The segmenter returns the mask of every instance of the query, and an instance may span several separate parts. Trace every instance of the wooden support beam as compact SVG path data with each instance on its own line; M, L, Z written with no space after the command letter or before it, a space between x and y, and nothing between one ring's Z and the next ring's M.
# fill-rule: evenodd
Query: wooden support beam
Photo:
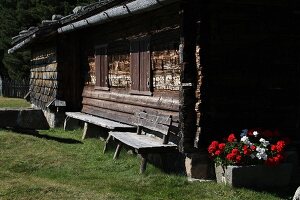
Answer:
M197 118L195 109L196 103L196 98L195 94L197 86L197 73L196 58L195 54L196 50L197 26L197 19L195 10L194 6L197 4L196 1L183 1L180 14L181 14L181 25L180 48L181 76L180 101L180 114L179 112L180 123L179 127L180 127L181 140L179 148L181 152L189 153L194 151L194 141L196 133L196 124Z

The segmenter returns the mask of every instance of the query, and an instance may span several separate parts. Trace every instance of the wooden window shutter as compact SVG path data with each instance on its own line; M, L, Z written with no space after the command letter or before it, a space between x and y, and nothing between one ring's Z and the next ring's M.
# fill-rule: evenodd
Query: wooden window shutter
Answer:
M148 37L146 38L142 38L140 41L140 91L147 92L151 93L152 85L151 65L151 61L150 56L151 58L150 51L150 38Z
M152 82L151 65L151 61L150 56L151 58L150 47L150 39L149 37L145 37L143 38L139 38L141 39L131 41L131 47L130 51L131 59L131 92L129 93L135 94L148 95L152 95Z
M108 68L107 51L107 47L106 45L104 46L96 47L95 56L96 56L95 60L96 68L96 89L104 90L108 90L109 89L108 78Z
M130 48L130 54L131 78L131 90L134 91L139 91L140 87L140 62L139 44L139 40L133 40L135 41L131 41Z

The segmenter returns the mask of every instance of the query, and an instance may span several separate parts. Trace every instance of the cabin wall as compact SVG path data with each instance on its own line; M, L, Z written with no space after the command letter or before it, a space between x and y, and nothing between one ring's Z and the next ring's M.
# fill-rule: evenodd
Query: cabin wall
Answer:
M146 111L150 113L157 113L173 116L174 124L173 131L174 135L178 135L178 125L180 72L179 55L179 17L178 12L180 6L176 4L158 11L153 12L120 20L103 25L99 28L95 27L81 31L81 43L83 50L83 55L82 60L88 60L89 64L85 74L92 75L86 79L86 85L83 92L82 110L83 112L127 123L132 123L133 114L138 111ZM131 94L132 84L132 69L130 57L132 48L130 42L143 36L149 37L150 43L150 60L142 61L151 63L151 73L148 78L152 81L149 84L151 95L145 93L135 94ZM97 73L93 58L96 46L107 45L107 56L109 68L109 91L98 89L95 85L97 81L94 81L93 74ZM139 76L138 73L133 76ZM141 79L140 82L146 82ZM147 90L147 88L142 89Z
M299 29L296 23L299 18L285 2L267 2L263 1L236 3L229 1L221 3L213 0L208 9L208 23L207 30L209 34L206 39L210 42L208 48L203 50L206 54L205 62L203 67L204 79L201 107L203 114L202 119L202 143L206 143L212 139L221 138L230 133L230 131L256 127L261 127L274 129L278 128L285 134L294 137L300 137L296 135L299 128L299 55Z
M59 71L57 61L57 53L56 49L55 44L51 43L52 44L43 44L43 46L38 46L32 49L31 69L30 74L30 101L33 107L40 108L43 110L50 127L55 127L59 125L63 119L62 114L58 114L56 110L51 109L48 104L57 98L59 81Z
M62 126L65 117L64 112L71 111L80 111L82 106L82 94L84 83L84 72L81 70L86 63L81 63L80 56L80 49L77 34L73 35L64 35L43 43L38 44L32 49L32 53L30 83L30 100L34 107L41 108L44 112L50 126L51 127L57 127Z

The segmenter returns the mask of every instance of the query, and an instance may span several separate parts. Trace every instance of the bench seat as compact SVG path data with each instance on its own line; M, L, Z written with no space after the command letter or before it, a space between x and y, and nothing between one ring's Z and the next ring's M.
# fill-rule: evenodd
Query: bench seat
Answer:
M172 124L172 116L166 116L154 114L150 114L145 112L138 112L134 114L136 119L134 123L137 127L137 132L126 132L110 131L103 151L105 154L110 139L115 139L118 143L113 159L118 159L123 144L129 147L134 149L142 158L140 168L140 173L143 173L146 169L147 162L148 158L148 154L157 153L165 153L178 151L177 145L169 141L170 131L170 127Z
M174 149L174 151L177 147L177 145L173 143L169 142L167 143L169 144L162 144L161 139L151 135L147 135L141 134L143 135L137 135L136 133L128 132L109 132L109 137L111 137L111 136L121 142L135 149L139 154L147 152L149 153L162 152L165 150L170 152L170 149Z
M73 123L71 119L79 120L85 122L84 127L84 131L82 139L99 135L100 129L100 127L105 129L117 131L136 131L136 127L134 126L125 124L111 120L95 116L80 112L66 112L66 116L67 116L65 121L64 128L66 130L71 128L68 127L72 126L71 124Z

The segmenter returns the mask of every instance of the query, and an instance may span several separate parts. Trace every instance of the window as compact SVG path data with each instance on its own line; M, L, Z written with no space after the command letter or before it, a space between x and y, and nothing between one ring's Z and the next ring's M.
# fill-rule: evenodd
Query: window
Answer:
M164 50L153 50L151 58L152 62L153 76L153 87L155 91L167 91L165 90L179 91L180 85L180 72L181 70L179 60L179 53L178 49L174 48L164 48Z
M96 47L95 54L96 75L96 82L95 89L104 90L109 90L108 70L107 51L107 45L102 45L104 46L100 46Z
M128 91L130 89L131 85L130 64L129 42L127 40L125 41L121 41L115 42L109 45L108 50L108 55L109 77L109 84L110 88L114 88L116 89Z
M85 84L88 85L94 86L96 83L96 71L95 60L95 56L89 56L88 59L88 69L85 79Z
M95 52L96 80L95 89L104 90L116 90L137 95L152 95L154 90L159 92L170 91L178 91L180 84L180 71L178 45L177 39L170 38L166 33L166 37L154 36L151 40L151 45L153 41L153 46L151 51L150 44L150 37L142 37L128 41L129 40L120 40L110 43L112 44L97 47Z
M150 49L150 38L148 37L144 37L134 40L132 40L130 44L130 52L131 74L131 89L130 93L133 94L148 95L152 95L152 82L151 63L150 56L151 58Z

